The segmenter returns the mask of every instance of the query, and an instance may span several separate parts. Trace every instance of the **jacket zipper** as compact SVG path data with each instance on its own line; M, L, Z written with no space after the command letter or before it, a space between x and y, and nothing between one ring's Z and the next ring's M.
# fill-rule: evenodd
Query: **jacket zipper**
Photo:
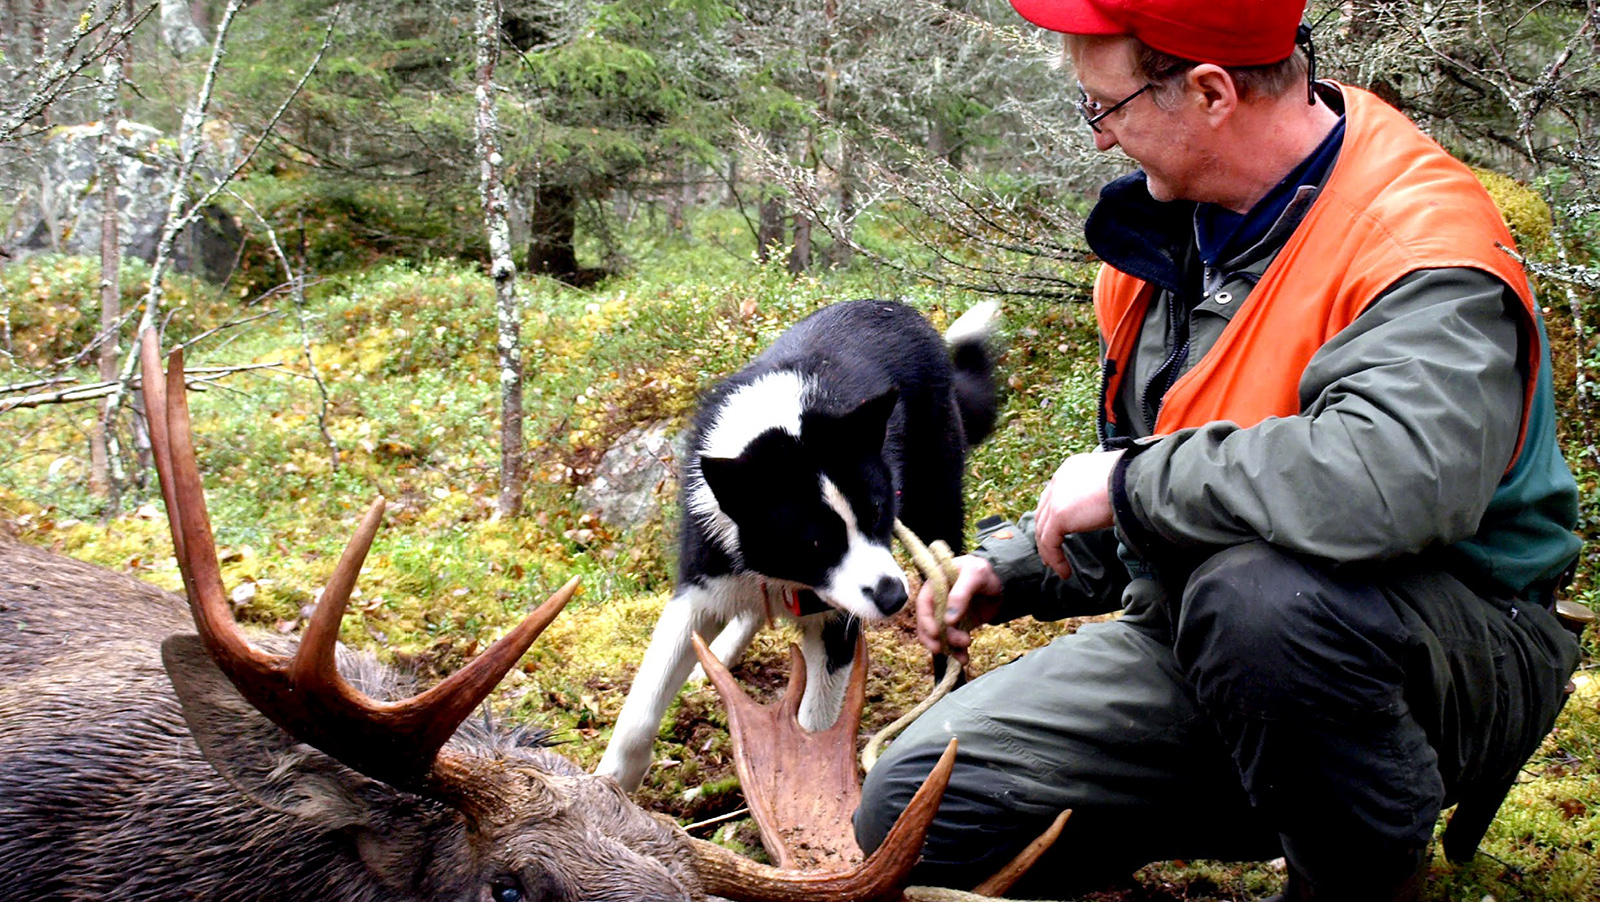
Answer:
M1178 372L1187 356L1190 344L1190 332L1187 320L1188 312L1182 312L1184 307L1175 292L1168 294L1168 321L1169 334L1181 333L1179 340L1165 359L1141 394L1140 400L1149 430L1154 434L1162 400L1176 381ZM1158 382L1162 384L1153 404L1151 390Z
M1110 438L1109 422L1110 418L1111 402L1109 394L1110 383L1117 370L1117 361L1108 355L1103 359L1100 389L1100 407L1096 425L1097 429L1097 436L1101 449L1105 448Z

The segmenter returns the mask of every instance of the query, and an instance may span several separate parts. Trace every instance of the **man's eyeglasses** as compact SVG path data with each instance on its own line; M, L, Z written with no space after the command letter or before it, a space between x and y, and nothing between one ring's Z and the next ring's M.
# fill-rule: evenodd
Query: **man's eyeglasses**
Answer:
M1087 124L1096 133L1100 132L1099 122L1126 105L1147 91L1155 87L1154 82L1147 82L1144 86L1116 103L1108 107L1104 107L1098 102L1090 99L1080 83L1078 86L1080 98L1077 105Z

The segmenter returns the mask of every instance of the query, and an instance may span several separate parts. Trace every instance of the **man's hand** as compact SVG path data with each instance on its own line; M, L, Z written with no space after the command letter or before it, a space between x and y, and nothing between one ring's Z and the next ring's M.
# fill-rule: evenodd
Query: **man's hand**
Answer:
M1035 538L1042 561L1064 579L1071 577L1071 570L1060 544L1066 535L1110 527L1114 521L1109 486L1110 476L1123 450L1084 453L1071 456L1062 463L1042 493L1035 514Z
M918 639L934 655L944 649L964 665L968 659L967 650L972 641L971 630L990 621L998 612L1002 585L992 566L984 559L971 555L964 555L954 559L960 573L950 589L944 622L939 624L934 617L934 593L931 585L925 581L915 601ZM941 648L941 636L947 640L948 649Z

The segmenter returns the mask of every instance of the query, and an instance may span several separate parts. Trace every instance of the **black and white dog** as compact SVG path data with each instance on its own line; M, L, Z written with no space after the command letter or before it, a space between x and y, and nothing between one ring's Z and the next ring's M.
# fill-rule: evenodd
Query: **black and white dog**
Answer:
M895 301L861 300L828 306L792 327L750 365L709 392L698 411L682 475L683 524L677 588L663 611L597 772L612 775L629 791L638 787L649 765L651 749L665 709L694 669L690 633L706 636L719 659L732 666L763 623L783 613L798 619L808 676L799 721L808 730L826 729L838 716L860 622L888 617L905 605L909 587L889 548L895 517L926 541L942 539L959 550L964 526L962 476L966 450L991 432L997 412L988 342L997 308L991 303L976 305L951 326L944 338L916 311Z

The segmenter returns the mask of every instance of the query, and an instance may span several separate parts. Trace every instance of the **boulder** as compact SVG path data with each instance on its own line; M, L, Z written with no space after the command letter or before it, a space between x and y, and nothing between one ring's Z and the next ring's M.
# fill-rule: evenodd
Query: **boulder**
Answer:
M98 256L101 231L102 194L98 174L98 145L106 124L101 122L55 128L47 138L35 177L36 187L21 204L0 241L0 247L15 257L47 252ZM157 128L124 120L114 124L113 143L118 179L119 239L124 255L153 262L178 166L175 151ZM236 218L215 205L202 211L200 218L179 236L173 250L172 269L220 281L229 275L238 256L242 233ZM227 149L219 146L219 129L210 128L204 138L213 155L226 155Z
M644 523L659 514L664 501L675 497L677 490L677 462L682 456L684 436L676 435L668 423L660 422L635 428L626 433L603 455L590 482L577 490L576 500L585 510L595 510L603 522L619 528L631 528Z

